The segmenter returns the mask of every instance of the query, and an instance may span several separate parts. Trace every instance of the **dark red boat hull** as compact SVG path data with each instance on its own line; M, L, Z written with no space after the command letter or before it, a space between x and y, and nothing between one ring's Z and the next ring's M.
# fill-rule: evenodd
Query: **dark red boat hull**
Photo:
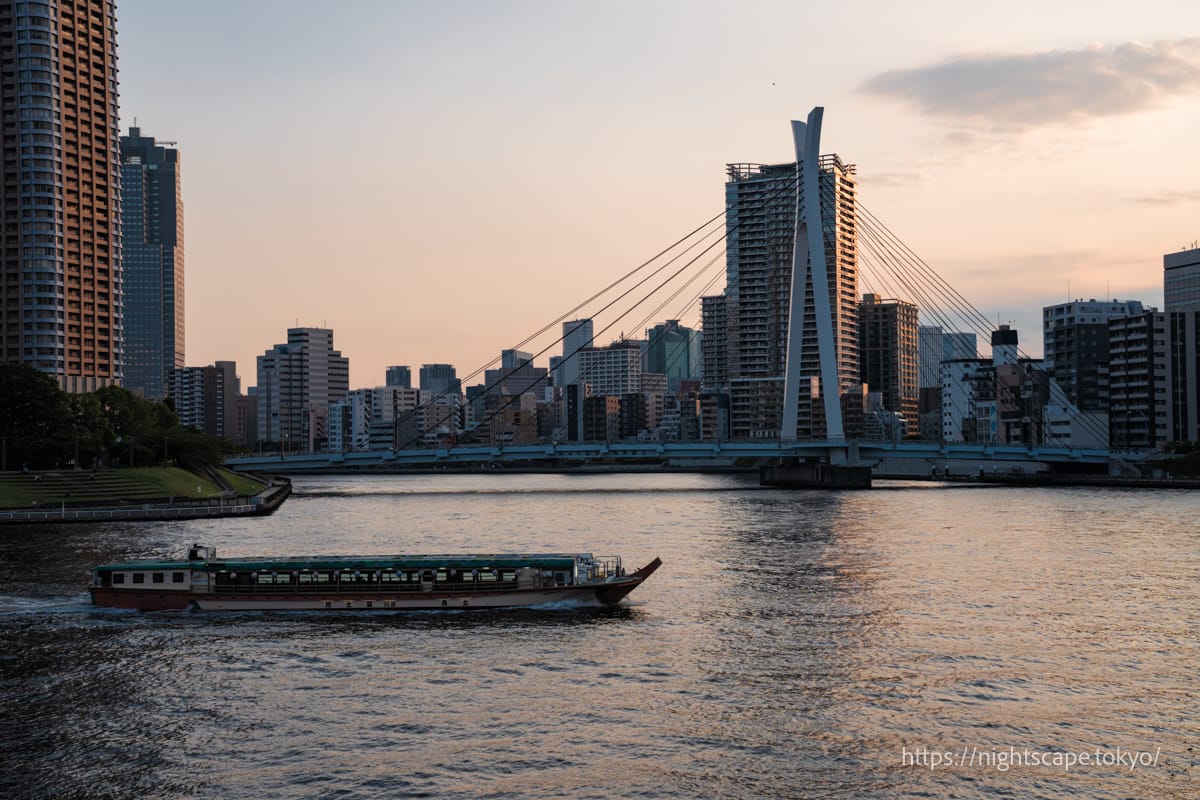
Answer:
M599 601L607 605L616 604L632 591L661 566L662 562L657 556L653 561L633 573L630 581L597 590L596 596Z

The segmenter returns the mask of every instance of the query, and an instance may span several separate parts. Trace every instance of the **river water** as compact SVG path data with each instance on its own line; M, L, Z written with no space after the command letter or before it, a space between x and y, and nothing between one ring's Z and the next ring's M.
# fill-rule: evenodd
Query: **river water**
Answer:
M304 477L279 512L267 518L0 528L1 796L25 798L814 798L847 797L1194 798L1200 796L1200 503L1192 492L893 485L857 493L771 491L735 475ZM513 612L143 613L92 608L83 587L91 564L138 557L179 556L192 541L214 545L222 555L543 551L621 554L630 570L660 555L665 565L616 609L560 607Z

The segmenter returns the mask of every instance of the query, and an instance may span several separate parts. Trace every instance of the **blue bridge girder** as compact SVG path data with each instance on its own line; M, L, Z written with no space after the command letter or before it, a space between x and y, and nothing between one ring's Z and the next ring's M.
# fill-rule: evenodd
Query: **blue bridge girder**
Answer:
M486 446L465 446L449 448L282 455L277 452L225 459L227 466L241 471L292 472L416 467L421 466L529 464L602 462L606 464L659 462L682 468L727 465L736 460L827 457L832 451L845 450L847 443L822 441L794 443L768 442L717 441L709 442L629 442ZM971 461L1106 464L1115 454L1101 449L1034 448L1021 446L854 441L860 463L871 465L885 459L916 459L938 464L957 461ZM1137 460L1146 454L1122 453L1123 458Z

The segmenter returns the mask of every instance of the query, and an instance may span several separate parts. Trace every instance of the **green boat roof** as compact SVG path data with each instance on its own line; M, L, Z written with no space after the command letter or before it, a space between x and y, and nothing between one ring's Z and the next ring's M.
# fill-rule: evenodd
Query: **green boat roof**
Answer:
M573 568L578 558L590 559L592 554L442 554L438 555L391 555L219 558L206 561L186 561L146 560L96 566L97 571L161 570L179 570L194 569L200 566L213 570L250 571L278 571L340 569L434 569L439 568L466 569L538 567L543 568Z

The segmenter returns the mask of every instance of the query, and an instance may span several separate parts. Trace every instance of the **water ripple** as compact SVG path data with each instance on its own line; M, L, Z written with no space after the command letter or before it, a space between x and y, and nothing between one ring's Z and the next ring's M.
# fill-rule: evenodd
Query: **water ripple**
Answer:
M1200 695L1193 674L1200 652L1195 590L1200 575L1200 508L1185 493L903 488L871 493L763 492L737 476L440 476L301 479L296 497L270 518L161 524L10 528L0 540L1 715L0 796L31 798L495 798L1160 797L1200 797ZM93 562L175 554L190 541L205 541L228 553L558 550L624 554L629 564L662 555L665 566L622 607L459 613L146 614L92 608L80 589ZM1128 768L904 766L906 750L962 751L963 746L988 753L1009 751L1160 750L1157 766Z

